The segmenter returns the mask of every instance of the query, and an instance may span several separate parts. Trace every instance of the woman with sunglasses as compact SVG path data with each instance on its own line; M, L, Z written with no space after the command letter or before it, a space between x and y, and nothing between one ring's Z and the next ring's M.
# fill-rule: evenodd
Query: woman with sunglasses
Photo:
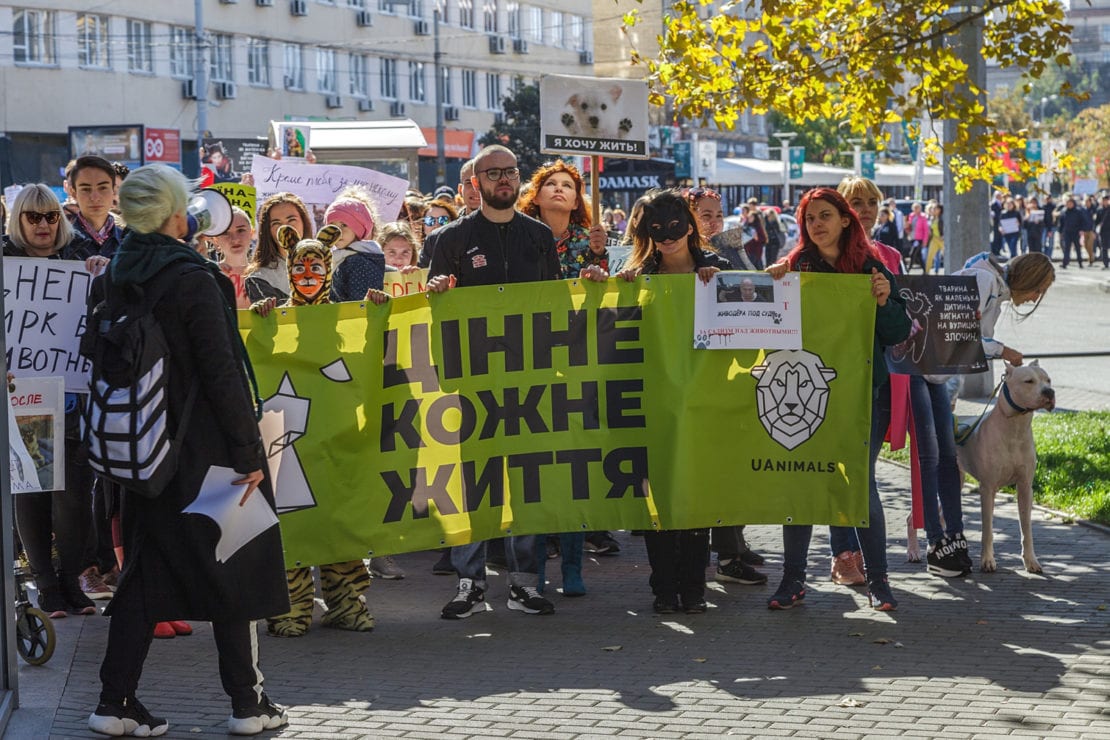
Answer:
M426 210L423 217L424 231L425 237L441 227L456 220L458 216L457 206L449 198L441 196L428 201Z
M96 613L96 606L83 592L79 584L85 548L92 526L91 505L92 471L79 452L79 427L82 404L78 394L66 394L65 490L14 496L17 530L24 547L38 594L39 607L54 620L68 614L87 615ZM13 202L9 234L3 237L3 256L54 259L85 259L89 256L78 241L68 220L63 217L60 203L50 188L41 183L23 187ZM60 566L55 570L51 555L52 540L57 544ZM13 380L18 390L19 377Z
M575 278L587 265L598 265L608 270L608 256L606 248L607 234L603 224L591 225L590 206L585 194L584 182L576 167L560 160L544 164L536 171L521 198L520 208L524 213L540 220L551 229L564 278Z

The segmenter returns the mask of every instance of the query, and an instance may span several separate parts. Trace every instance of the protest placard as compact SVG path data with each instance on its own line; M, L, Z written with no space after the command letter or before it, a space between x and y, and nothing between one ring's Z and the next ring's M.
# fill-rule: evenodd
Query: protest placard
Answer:
M761 272L722 271L713 276L708 284L698 281L695 290L694 332L693 345L696 349L802 349L800 288L797 274L790 274L777 281Z
M887 363L891 372L914 375L978 373L988 369L982 344L981 326L978 314L979 298L977 283L973 276L948 276L900 275L897 288L912 322L910 336L903 342L886 350Z
M384 223L395 219L400 210L408 184L406 180L361 167L317 163L311 164L301 161L276 160L256 155L253 160L251 171L256 192L256 201L260 204L272 194L285 191L294 193L307 205L318 229L323 226L324 212L344 188L354 185L363 187L374 201L380 220Z
M639 80L552 75L545 75L540 82L540 108L541 152L553 154L588 155L630 158L649 158L648 141L648 91L646 82Z
M209 187L218 191L226 197L232 206L236 206L242 209L247 213L252 225L256 225L255 221L257 205L255 187L233 182L218 182Z
M13 380L14 390L8 394L19 440L27 455L18 457L22 471L12 471L12 493L65 490L65 421L64 380L60 377L46 377L34 378L24 377ZM17 457L13 451L13 465Z
M6 355L8 371L20 377L64 376L66 390L70 392L87 392L90 361L79 355L78 345L85 328L86 301L92 278L81 261L5 257L3 261Z
M420 293L424 292L428 277L428 269L420 270L406 273L389 271L385 273L383 290L393 297L397 297Z

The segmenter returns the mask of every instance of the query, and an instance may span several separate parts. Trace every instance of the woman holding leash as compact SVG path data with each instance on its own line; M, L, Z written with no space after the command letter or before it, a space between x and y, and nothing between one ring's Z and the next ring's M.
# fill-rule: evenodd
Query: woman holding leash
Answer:
M766 269L773 278L780 279L789 270L830 273L866 274L870 276L871 292L877 304L872 371L872 416L868 473L869 489L869 527L856 529L863 555L870 601L875 610L892 611L898 606L887 579L886 534L885 520L875 478L875 462L884 438L890 415L889 379L882 353L884 346L892 346L904 340L909 334L910 322L901 298L892 289L894 278L871 243L862 224L844 196L830 188L815 188L803 197L798 210L800 238L785 260ZM807 558L813 525L787 525L783 527L784 573L778 589L768 602L770 609L789 609L804 599Z

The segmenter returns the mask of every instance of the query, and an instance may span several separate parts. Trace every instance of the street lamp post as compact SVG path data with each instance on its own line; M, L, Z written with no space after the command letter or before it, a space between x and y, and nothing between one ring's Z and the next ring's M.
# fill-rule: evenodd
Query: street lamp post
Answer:
M784 133L775 133L772 135L780 141L780 151L783 169L783 183L782 202L786 204L790 199L789 171L790 163L789 157L790 141L798 135L794 132L788 132Z
M446 167L445 144L444 113L445 81L442 76L441 69L440 26L440 9L437 2L433 12L434 46L433 63L436 82L436 99L435 103L436 119L437 158L436 181L436 187L446 185Z

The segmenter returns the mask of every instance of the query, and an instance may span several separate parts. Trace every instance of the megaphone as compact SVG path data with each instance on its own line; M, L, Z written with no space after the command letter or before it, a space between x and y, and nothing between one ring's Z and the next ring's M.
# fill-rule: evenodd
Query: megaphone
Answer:
M214 189L206 188L201 190L192 198L187 207L188 232L186 236L186 241L190 241L198 234L206 236L216 236L228 230L232 221L232 206L229 200L220 192Z

